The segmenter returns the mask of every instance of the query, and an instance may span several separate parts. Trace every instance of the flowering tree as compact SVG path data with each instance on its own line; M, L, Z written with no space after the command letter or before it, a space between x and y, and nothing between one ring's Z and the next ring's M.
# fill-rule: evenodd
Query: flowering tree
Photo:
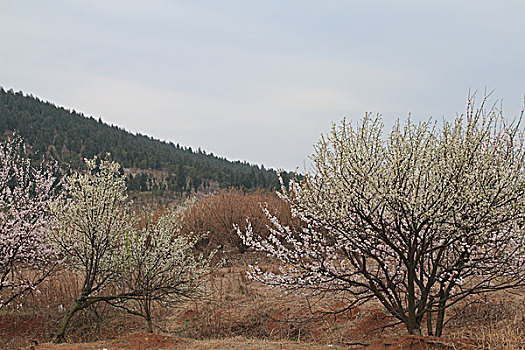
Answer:
M54 340L62 342L69 321L76 312L101 301L124 297L121 292L116 295L108 292L108 286L115 282L120 280L125 260L124 242L133 225L129 201L125 193L125 181L123 176L118 173L120 165L106 158L101 160L94 158L86 161L87 173L74 173L66 178L66 191L50 209L55 219L55 227L49 234L50 242L65 260L66 265L81 276L83 282L80 294L64 317Z
M522 286L525 280L525 252L523 228L525 213L525 154L523 134L517 122L506 124L502 116L493 109L487 112L483 103L478 109L470 99L466 112L440 128L434 123L426 122L415 124L409 120L404 127L397 123L387 138L382 137L383 126L379 119L367 115L355 128L343 121L341 126L334 125L330 134L321 138L314 151L315 171L302 181L291 181L290 191L282 190L281 197L291 205L292 213L303 221L303 230L293 230L272 217L271 235L265 239L255 236L249 228L244 232L238 231L245 243L274 256L282 261L281 273L264 272L258 267L252 267L251 276L259 281L291 290L304 289L314 293L342 291L351 295L348 307L376 298L412 334L420 334L425 316L428 335L442 336L446 309L470 295Z
M32 166L27 154L23 141L19 136L15 135L12 139L0 144L0 293L0 309L19 296L34 288L50 274L55 264L53 249L46 243L45 230L48 225L47 211L49 202L55 199L54 188L57 180L53 174L56 169L52 166L43 164L37 168Z
M56 225L49 235L53 246L64 258L67 265L81 276L83 281L80 294L64 317L54 340L58 342L63 340L68 323L75 313L96 303L103 302L122 308L147 320L149 332L153 328L151 314L152 303L157 302L169 304L198 293L208 271L209 259L197 258L193 256L193 247L198 237L180 234L184 208L172 211L156 219L152 213L148 214L143 228L139 229L126 194L125 179L119 172L120 165L107 159L100 160L96 158L86 161L87 173L77 173L67 177L67 192L50 208L56 220Z
M186 299L200 294L204 283L209 272L209 266L213 253L206 258L194 255L194 245L202 238L192 233L184 235L181 232L184 216L191 202L187 202L173 210L169 210L163 215L157 218L153 211L147 211L142 229L133 229L126 242L127 254L127 262L122 281L126 290L133 291L137 296L108 302L146 320L149 332L153 332L152 309L154 303L159 303L164 306L168 306Z

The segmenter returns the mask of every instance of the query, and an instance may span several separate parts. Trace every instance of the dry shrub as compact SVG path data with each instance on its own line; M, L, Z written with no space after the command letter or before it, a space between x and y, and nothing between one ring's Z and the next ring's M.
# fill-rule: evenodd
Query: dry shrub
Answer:
M476 341L480 346L480 348L489 350L504 349L525 349L525 329L512 324L502 324L504 325L499 325L497 329L487 328L483 328L472 335Z
M206 252L217 249L217 258L225 257L230 262L241 254L246 252L247 248L235 231L234 224L245 230L247 224L245 220L249 219L256 235L267 236L267 225L269 221L261 209L261 205L267 205L270 212L278 217L281 223L288 225L298 225L297 220L292 219L288 204L278 198L276 194L259 190L249 193L235 189L228 189L205 197L197 202L189 209L185 218L182 233L194 232L202 235L209 233L207 238L199 244L199 250Z
M196 339L219 338L226 338L234 336L243 336L261 338L267 338L278 332L272 327L267 327L267 323L272 322L272 309L276 306L283 306L273 304L268 298L272 291L264 291L247 279L242 269L229 267L221 269L215 272L210 279L207 286L208 296L201 300L184 303L173 315L170 319L170 329L177 334ZM290 335L288 330L281 329L279 333L285 338Z
M81 281L73 274L66 271L60 271L50 277L41 284L33 291L20 301L21 307L21 311L27 313L44 315L45 314L53 314L56 312L62 312L75 298L77 293L81 286Z
M61 317L66 310L65 309L75 297L75 294L79 287L78 282L72 275L65 272L61 272L53 275L39 285L38 288L23 296L3 310L0 315L0 348L15 348L30 345L33 341L41 342L50 340Z

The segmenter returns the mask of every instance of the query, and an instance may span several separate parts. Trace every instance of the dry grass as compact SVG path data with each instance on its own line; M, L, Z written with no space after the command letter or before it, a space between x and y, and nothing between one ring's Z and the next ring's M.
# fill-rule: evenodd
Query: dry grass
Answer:
M340 299L333 297L307 301L304 297L292 295L283 297L276 291L247 279L244 267L236 266L219 270L211 279L208 288L210 295L205 299L183 304L177 309L172 311L166 319L164 325L169 334L175 334L182 337L210 341L210 339L226 339L242 337L250 339L263 339L269 342L282 341L301 341L320 346L330 344L341 346L348 346L352 344L371 344L379 338L402 336L407 332L402 326L388 327L393 321L378 304L372 304L334 316L319 317L318 310L334 310L345 305ZM445 334L450 336L449 340L437 341L429 341L428 344L438 344L434 348L475 349L525 349L525 297L501 291L491 296L474 298L454 308L449 312L450 320L445 330Z
M290 341L277 341L239 337L239 336L226 339L194 341L180 347L181 350L191 349L198 350L213 349L236 350L273 350L277 349L281 350L321 350L332 349L334 350L347 349L347 347L343 347L331 344L320 345L316 344Z
M14 349L30 345L35 342L46 342L51 340L62 318L72 302L79 295L80 283L77 277L70 273L62 271L44 281L36 290L20 299L17 303L9 304L0 314L0 349ZM77 313L71 322L65 339L70 342L78 342L93 341L110 338L126 332L143 329L141 321L134 317L130 317L122 312L103 304L99 304Z
M402 327L388 327L392 319L377 305L370 305L335 315L321 317L319 310L334 310L346 304L338 297L333 296L320 299L307 299L298 295L281 296L279 292L247 279L244 266L258 257L248 258L237 258L238 265L217 270L211 277L207 287L208 295L204 298L179 304L177 308L170 310L157 308L155 320L158 332L171 335L182 341L177 348L199 349L328 349L328 343L334 348L360 344L372 344L380 338L393 339L406 333ZM525 349L525 297L501 292L489 297L474 298L450 311L450 320L444 333L452 336L451 348L462 349ZM79 282L72 274L61 273L43 283L38 290L24 298L21 303L14 304L0 313L0 349L14 349L30 345L34 339L40 343L49 341L68 306L78 293ZM71 342L85 342L111 339L145 329L143 321L102 304L79 313L72 321L67 340Z
M452 334L456 337L467 339L474 343L478 349L494 350L499 349L525 349L525 293L519 295L506 292L501 292L493 295L489 295L473 298L464 304L451 311L451 320L445 331Z
M195 339L246 337L276 341L288 340L309 342L315 344L336 344L367 343L380 334L390 334L398 332L398 328L385 328L392 320L376 306L361 310L356 308L336 315L328 315L320 310L340 310L346 305L337 297L314 298L307 299L303 296L291 295L283 296L278 292L246 278L244 267L229 267L217 271L210 281L208 287L209 295L202 300L184 303L170 314L164 325L168 333Z
M43 350L99 350L104 348L111 349L166 349L189 350L202 350L215 349L238 350L306 350L310 349L315 350L338 350L347 348L331 345L333 344L322 345L318 345L307 343L288 341L272 341L242 337L235 337L226 339L198 340L183 338L176 338L160 335L154 335L143 333L136 333L130 335L121 337L112 341L106 341L78 344L40 344L34 349Z

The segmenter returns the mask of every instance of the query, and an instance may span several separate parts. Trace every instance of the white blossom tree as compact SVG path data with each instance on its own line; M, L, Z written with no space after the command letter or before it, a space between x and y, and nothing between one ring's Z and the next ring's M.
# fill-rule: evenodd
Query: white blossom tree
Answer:
M54 251L46 242L45 231L49 222L47 215L48 203L56 198L55 191L57 180L54 174L56 170L56 166L43 163L38 167L32 166L22 138L15 134L10 140L0 143L0 309L21 295L33 289L51 273L56 263Z
M420 334L425 314L427 334L442 336L446 309L468 296L521 286L525 280L524 218L525 214L525 163L524 136L520 126L521 117L513 123L507 123L501 114L494 109L485 109L486 99L478 108L469 100L466 113L439 127L433 122L412 123L409 119L404 127L397 123L387 137L382 137L383 127L379 117L367 115L355 128L344 121L340 126L334 125L330 134L323 136L317 145L313 157L316 169L301 181L292 181L289 190L282 189L281 197L291 205L292 213L303 221L303 229L298 231L282 225L267 211L272 221L270 237L255 237L249 227L245 232L238 231L245 243L280 259L282 263L281 273L265 272L255 265L250 273L253 278L270 285L292 290L304 289L313 293L342 292L350 294L348 308L375 298L412 334Z
M181 232L184 216L191 202L187 201L175 209L169 209L165 214L158 217L153 210L147 210L144 215L144 223L142 227L131 231L126 243L127 253L127 260L126 269L122 280L125 290L134 291L137 297L118 300L107 301L111 304L124 309L130 313L142 317L146 320L148 332L153 332L152 309L154 302L166 307L202 294L202 287L209 273L209 268L213 253L206 258L194 253L194 246L202 238L192 233L184 235Z
M180 235L184 207L169 212L157 219L151 212L146 217L144 228L139 228L136 215L131 211L131 203L127 197L124 177L119 174L120 165L106 158L101 160L96 158L86 161L87 173L76 173L66 178L67 184L66 191L51 209L56 221L55 227L49 235L52 245L63 257L66 265L81 276L83 282L80 294L64 317L54 338L55 342L63 341L68 324L75 313L96 303L102 302L124 309L133 314L143 317L148 322L148 331L153 331L152 317L151 312L153 303L170 304L199 293L204 279L208 272L209 259L193 256L193 247L199 237Z
M85 160L87 167L87 173L74 173L66 178L66 191L50 209L55 219L55 226L49 235L50 242L64 259L66 265L81 277L82 283L80 294L64 317L55 336L54 341L58 342L63 341L67 325L75 313L92 305L97 302L124 297L126 293L108 291L108 287L121 279L125 257L124 243L133 226L133 220L129 202L125 190L125 181L123 176L119 174L120 165L109 160L108 156L104 159L95 159Z

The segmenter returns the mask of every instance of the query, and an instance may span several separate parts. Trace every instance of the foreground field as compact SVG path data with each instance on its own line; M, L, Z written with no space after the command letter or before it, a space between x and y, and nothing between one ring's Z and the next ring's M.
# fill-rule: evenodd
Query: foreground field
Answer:
M178 349L182 350L199 349L230 349L234 350L247 349L258 349L265 350L276 349L299 350L314 349L312 350L331 349L342 349L342 347L336 346L327 346L296 342L288 341L270 341L237 337L219 340L196 340L184 338L177 338L168 336L144 333L137 333L127 336L121 337L111 341L106 341L78 344L66 344L62 345L50 344L40 344L33 349L46 350L99 350L103 348L112 349L126 349L130 350L147 349Z
M330 349L334 350L345 349L370 349L374 350L391 349L397 350L406 349L412 350L435 349L467 349L471 347L458 340L452 341L433 339L428 337L406 336L401 336L378 340L369 345L351 344L344 346L329 344L323 345L290 341L272 341L239 337L216 340L196 340L184 338L176 338L168 336L144 333L136 333L131 335L122 337L109 341L75 344L43 344L31 347L30 349L41 350L85 350L116 349L138 350L143 349L167 349L190 350L220 349L241 350L272 350L276 349L283 350L319 350Z
M200 300L182 303L172 310L157 309L155 314L156 334L146 333L144 320L103 305L86 311L76 317L66 338L67 344L49 344L64 311L64 307L74 296L79 284L70 276L62 275L50 280L36 293L17 306L0 314L0 349L37 349L41 350L62 349L131 349L287 349L291 350L308 349L465 349L525 349L525 301L523 297L502 292L494 297L472 299L470 303L452 310L446 332L447 338L441 338L406 336L404 327L392 325L392 320L378 304L371 304L333 315L322 314L319 310L336 310L345 304L338 298L333 296L320 299L310 299L297 295L281 296L279 292L247 279L238 261L231 267L223 268L215 272L207 287L208 295Z

